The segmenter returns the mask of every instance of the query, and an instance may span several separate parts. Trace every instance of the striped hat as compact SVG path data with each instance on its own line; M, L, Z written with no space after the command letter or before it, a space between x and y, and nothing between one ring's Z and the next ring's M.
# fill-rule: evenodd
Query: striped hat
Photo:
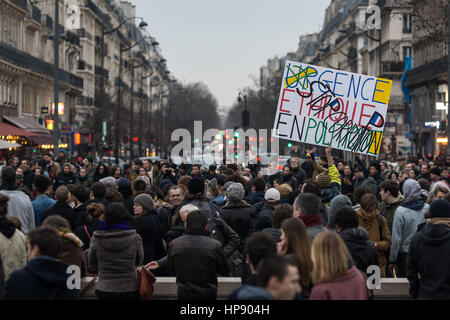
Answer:
M331 177L328 173L328 171L320 173L316 178L316 181L322 189L323 188L330 188L331 186Z

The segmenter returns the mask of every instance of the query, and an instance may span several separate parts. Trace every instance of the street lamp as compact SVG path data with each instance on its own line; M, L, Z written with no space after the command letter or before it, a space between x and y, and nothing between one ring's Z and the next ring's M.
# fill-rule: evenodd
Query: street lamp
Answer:
M122 44L120 43L120 50L118 85L117 108L117 114L115 136L115 163L118 164L119 162L120 135L118 126L120 119L119 120L120 112L120 100L121 96L120 94L121 86L122 60L122 53L125 51L131 50L136 44L126 49L122 49ZM142 17L130 17L122 22L116 27L112 29L107 31L103 30L101 40L101 67L104 71L104 62L106 54L105 51L105 35L111 34L119 30L120 28L131 20L138 19L142 19L138 26L142 29L149 25L144 21ZM102 74L101 79L101 88L103 94L105 91L105 80ZM96 132L94 132L94 136L97 137ZM101 111L100 114L101 117Z
M350 32L349 28L350 29L353 26L358 30L360 31L371 40L379 43L379 68L379 75L381 78L382 74L382 63L381 59L382 49L381 47L382 43L381 34L382 36L381 28L380 31L380 38L375 38L371 36L364 30L359 27L354 23L353 24L343 28L339 29L338 32L344 34L349 34Z
M247 109L247 95L240 92L239 91L238 100L239 104L242 100L242 96L244 100L244 109L242 113L242 120L244 131L246 131L246 130L249 125L249 112Z

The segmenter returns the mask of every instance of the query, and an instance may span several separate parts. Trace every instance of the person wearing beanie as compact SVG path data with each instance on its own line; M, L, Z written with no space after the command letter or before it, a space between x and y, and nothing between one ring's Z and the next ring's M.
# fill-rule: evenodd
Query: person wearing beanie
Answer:
M138 279L136 267L143 265L143 254L142 239L135 229L131 228L128 222L129 218L129 214L125 206L120 203L112 203L107 207L104 215L104 219L100 222L99 227L94 233L91 240L88 257L88 272L98 275L96 295L99 300L140 300L139 292Z
M114 177L110 176L103 178L98 181L104 185L106 189L112 189L116 190L117 188L116 179Z
M441 180L441 170L438 168L432 168L430 172L430 183L432 184Z
M163 234L159 217L152 198L149 194L140 194L134 198L134 209L133 226L142 239L144 252L144 256L143 263L146 264L152 261L158 260L166 255L166 251L162 242ZM158 270L155 275L160 275L161 270Z
M180 206L183 206L187 204L192 204L207 213L209 217L220 217L220 208L213 203L209 202L206 196L205 188L206 188L205 184L206 180L201 177L196 176L189 180L188 184L187 182L188 193L183 201Z
M254 227L254 231L261 231L267 228L272 228L273 216L275 208L280 202L281 196L279 191L275 188L270 188L265 192L264 201L256 204L253 206L256 212L255 214L256 218L255 226Z
M446 200L440 199L434 201L431 205L429 211L429 216L424 227L412 237L408 253L407 266L407 275L410 285L410 294L414 299L445 300L450 300L450 274L448 271L450 268L450 260L446 257L450 257L450 203Z
M242 255L244 246L251 229L251 224L255 214L254 208L244 200L244 189L241 183L232 183L227 190L227 201L225 205L221 207L222 216L226 223L238 234L240 239L239 250Z
M350 199L347 196L343 195L338 195L331 200L330 205L328 212L328 229L335 229L334 218L335 213L340 209L346 206L352 208L352 203Z

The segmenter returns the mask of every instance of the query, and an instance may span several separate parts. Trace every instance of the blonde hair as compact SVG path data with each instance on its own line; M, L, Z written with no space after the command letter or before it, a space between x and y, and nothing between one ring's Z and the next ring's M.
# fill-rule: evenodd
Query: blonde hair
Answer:
M289 184L285 183L280 185L276 188L280 193L280 197L285 199L289 197L290 194L293 190L291 186Z
M313 266L312 279L314 284L325 282L329 282L345 275L349 268L349 261L353 261L344 242L336 232L321 232L313 240L311 251L311 255L313 262Z

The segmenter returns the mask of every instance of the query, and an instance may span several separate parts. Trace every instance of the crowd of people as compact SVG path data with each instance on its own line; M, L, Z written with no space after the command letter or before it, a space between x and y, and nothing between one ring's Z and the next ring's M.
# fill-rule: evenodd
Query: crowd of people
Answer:
M374 160L368 163L357 157L355 164L333 158L330 146L318 160L311 151L302 160L294 156L277 174L265 176L259 164L246 167L234 164L204 167L198 164L175 164L171 161L136 160L122 167L95 163L91 157L68 156L61 152L56 159L50 152L34 159L11 157L1 167L0 204L0 296L4 299L79 299L82 291L67 286L69 266L78 266L81 276L99 275L95 293L98 299L111 300L139 299L138 267L145 266L158 277L171 276L176 277L178 299L217 299L218 276L241 277L243 286L230 293L229 300L280 299L370 299L372 295L366 284L369 266L378 266L382 277L400 277L409 279L411 297L417 299L450 299L450 223L450 158L425 158L399 157L395 166L387 162Z

